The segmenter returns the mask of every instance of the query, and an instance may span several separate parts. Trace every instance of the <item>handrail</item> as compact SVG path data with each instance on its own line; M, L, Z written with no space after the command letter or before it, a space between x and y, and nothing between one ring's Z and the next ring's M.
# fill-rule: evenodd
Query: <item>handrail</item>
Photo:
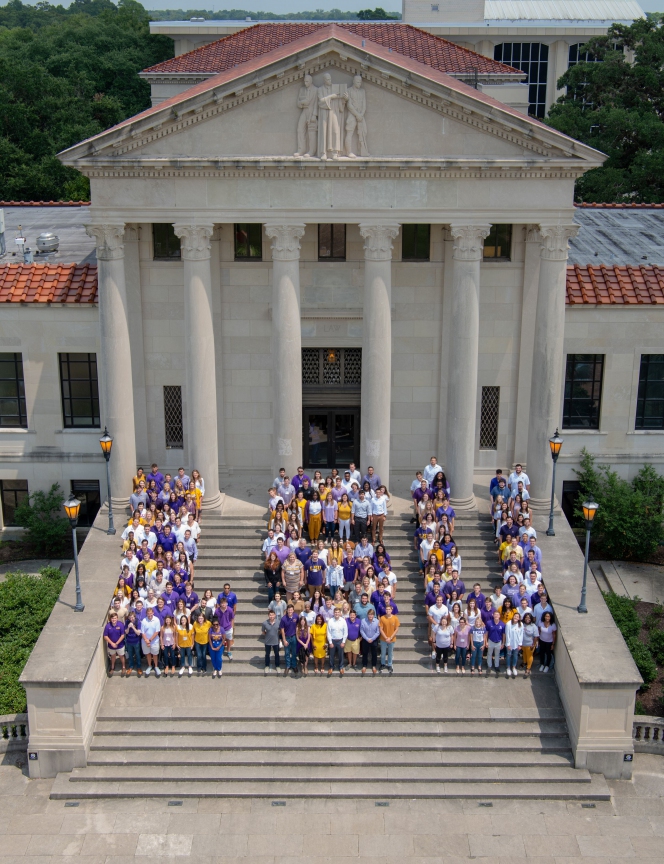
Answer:
M664 754L664 718L660 717L644 715L636 715L633 721L633 732L634 748L635 752Z
M25 712L16 714L0 715L0 752L4 752L15 749L23 749L27 747L29 735L28 720L28 716Z

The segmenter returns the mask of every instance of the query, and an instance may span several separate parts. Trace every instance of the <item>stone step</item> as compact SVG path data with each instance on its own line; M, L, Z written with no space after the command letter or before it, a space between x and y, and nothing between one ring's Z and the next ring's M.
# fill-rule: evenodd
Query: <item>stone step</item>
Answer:
M306 782L275 780L267 782L210 780L202 782L182 782L177 779L170 781L161 778L131 782L125 775L112 782L97 781L95 768L75 769L71 775L59 774L53 784L50 795L53 800L79 800L103 798L148 798L155 797L177 799L209 797L230 798L268 798L280 800L306 798L341 799L411 799L544 800L609 801L612 794L602 776L592 775L589 782L549 784L545 779L537 783L503 782L489 782L437 783L429 781L415 785L408 781L394 781L387 786L383 780L376 783L344 780L337 781L323 780Z

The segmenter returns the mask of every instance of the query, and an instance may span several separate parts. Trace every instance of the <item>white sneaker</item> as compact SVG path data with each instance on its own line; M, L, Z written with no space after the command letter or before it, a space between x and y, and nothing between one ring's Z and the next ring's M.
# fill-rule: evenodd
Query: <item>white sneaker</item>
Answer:
M216 670L213 670L212 674L212 678L216 678L217 674Z
M517 670L515 667L513 670L513 676L516 678L518 674Z
M219 670L218 673L218 677L219 679L222 675L222 671L224 670Z
M436 666L436 673L439 674L440 674L441 670L440 671L440 666Z
M544 666L542 665L540 665L539 670L541 672L545 671L544 670Z
M184 673L185 669L184 667L181 667L178 673L178 677L182 677Z
M264 674L267 675L268 675L270 670L269 667L265 667Z
M509 667L506 671L506 677L511 677L511 670Z
M148 666L144 673L146 678L151 674L152 668L153 667Z
M444 666L444 673L447 674L448 672L448 667L446 663Z
M543 672L546 673L548 673L549 669L548 665L543 668Z
M161 677L162 672L161 671L158 667L156 668L155 669L155 673L156 677Z
M435 659L436 655L436 653L437 652L433 651L431 653L431 658L434 659Z
M191 677L193 674L193 668L190 666L188 669L188 675Z

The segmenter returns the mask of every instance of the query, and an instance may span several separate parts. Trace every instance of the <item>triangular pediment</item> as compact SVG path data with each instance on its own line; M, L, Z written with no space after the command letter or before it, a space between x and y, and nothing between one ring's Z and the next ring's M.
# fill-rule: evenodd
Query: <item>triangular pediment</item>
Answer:
M88 173L93 167L130 165L194 167L215 164L220 168L241 162L311 166L317 162L323 168L344 164L365 165L426 162L427 166L502 169L564 165L582 171L602 163L604 156L441 72L372 44L368 51L361 39L344 32L303 46L300 42L218 75L61 154L62 161Z

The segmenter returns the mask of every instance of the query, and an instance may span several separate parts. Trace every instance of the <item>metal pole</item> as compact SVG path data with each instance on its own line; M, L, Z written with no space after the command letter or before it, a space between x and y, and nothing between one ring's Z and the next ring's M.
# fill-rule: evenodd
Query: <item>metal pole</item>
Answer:
M553 470L552 479L551 496L549 520L549 525L546 532L547 536L555 536L554 525L554 508L555 486L556 467L557 459L553 459Z
M587 589L587 572L589 555L590 533L591 533L590 528L587 528L586 533L585 555L584 560L584 565L583 580L581 596L581 600L577 610L580 613L587 613L586 597Z
M84 606L82 602L79 569L77 543L76 529L74 526L72 529L75 566L76 586L76 604L73 611L81 612L84 610Z
M107 457L106 462L107 483L108 497L109 523L107 535L116 535L116 530L114 527L111 492L109 459Z

